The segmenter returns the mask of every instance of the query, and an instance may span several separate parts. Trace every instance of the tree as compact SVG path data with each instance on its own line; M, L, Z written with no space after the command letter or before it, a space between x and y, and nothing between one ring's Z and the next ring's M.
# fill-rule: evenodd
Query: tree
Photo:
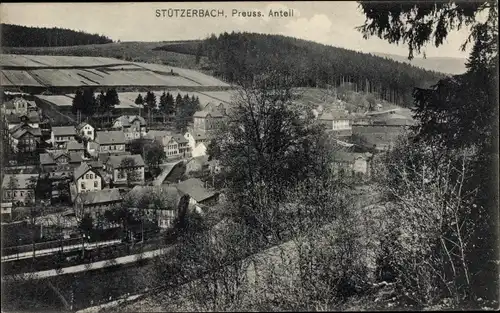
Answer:
M101 90L100 94L98 95L96 99L98 110L99 114L100 112L101 114L106 112L106 98L104 93L105 92Z
M92 231L94 227L94 222L92 217L89 213L85 213L81 219L78 224L78 228L82 234L89 235Z
M146 105L145 108L149 111L155 110L156 108L156 97L154 93L150 91L148 91L144 100Z
M280 237L279 228L275 224L278 220L281 203L286 200L283 190L294 187L297 183L311 176L323 177L327 171L326 155L322 149L324 135L322 127L315 123L310 113L311 106L289 105L294 99L291 86L292 77L273 72L257 80L255 84L242 89L240 97L236 102L227 122L215 136L220 148L220 161L228 176L228 196L238 209L235 214L255 227L261 240L268 241L270 237ZM257 221L257 216L263 218Z
M150 142L145 148L145 153L144 157L145 161L149 168L153 169L157 171L159 170L159 166L166 158L165 151L164 153L163 147L157 140Z
M91 88L87 88L83 90L83 113L87 115L91 115L95 113L96 111L96 99L94 94L94 90Z
M138 175L137 169L137 165L134 159L130 157L125 157L127 158L122 159L120 163L120 170L122 171L122 175L126 176L127 185L128 187L132 186L132 184L140 180L139 173Z
M200 62L201 57L203 49L203 47L201 43L197 45L196 55L195 62L197 64L201 63Z
M180 112L180 109L181 111L184 104L183 103L183 99L179 92L177 96L176 95L175 103L176 113Z
M167 92L166 102L167 114L172 115L170 114L175 114L176 110L174 99L172 94L168 93Z
M113 110L115 106L120 104L120 102L118 94L115 88L110 88L112 89L108 89L105 96L105 101L106 107L105 105L106 110L104 111L108 112L112 112L110 111Z
M141 94L138 94L137 98L135 100L135 104L139 105L143 105L144 103L144 102L143 98Z
M83 93L79 88L76 92L72 102L72 110L73 114L77 114L77 112L82 112L84 109L85 104L84 102Z
M166 98L167 100L167 95L165 91L164 91L162 95L160 97L159 107L160 111L164 112L165 114L168 110L167 103Z
M472 220L475 227L471 237L472 241L465 254L469 263L472 281L468 288L477 291L482 290L482 294L476 293L475 298L498 300L498 269L488 265L498 250L497 232L498 208L498 192L491 187L499 180L491 170L490 164L498 162L494 146L493 138L498 137L498 114L496 85L490 83L497 79L498 63L498 44L497 1L483 1L471 3L460 2L438 3L413 3L405 5L388 5L381 9L368 2L362 2L361 6L366 16L365 24L359 29L367 36L375 34L379 37L395 43L402 41L408 42L410 58L430 41L438 47L444 40L450 31L465 25L470 27L471 31L467 41L462 46L462 50L470 42L475 43L466 66L468 70L465 74L443 79L430 89L415 88L414 95L416 108L415 117L418 121L413 138L416 145L425 147L444 160L431 155L424 156L429 166L435 169L435 164L447 161L454 165L453 161L466 150L471 170L468 177L463 181L462 194L474 194L473 207L459 211L460 221ZM480 282L482 277L495 277L487 288ZM478 17L487 12L486 20Z
M17 178L15 175L11 175L7 184L7 189L10 190L9 194L11 195L6 199L13 200L15 199L13 191L18 189L19 187L19 183Z

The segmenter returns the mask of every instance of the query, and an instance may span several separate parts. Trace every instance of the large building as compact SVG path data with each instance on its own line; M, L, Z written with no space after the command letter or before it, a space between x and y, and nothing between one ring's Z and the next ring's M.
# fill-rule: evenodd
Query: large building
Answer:
M82 163L79 167L74 170L73 178L75 183L76 189L78 193L85 192L97 191L102 189L103 180L99 171L90 167L87 163Z
M57 127L52 127L51 138L51 142L54 148L65 148L66 145L69 141L74 140L76 133L75 127L73 126L61 126Z

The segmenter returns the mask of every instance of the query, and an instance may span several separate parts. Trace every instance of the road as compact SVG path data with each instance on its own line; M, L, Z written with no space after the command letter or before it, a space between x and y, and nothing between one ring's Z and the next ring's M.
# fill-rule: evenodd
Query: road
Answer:
M161 166L163 169L159 176L154 179L153 184L155 186L161 186L166 178L175 166L179 163L183 161L184 160L178 160L178 161L162 164Z
M33 252L29 250L28 252L24 252L17 254L18 253L0 257L2 262L8 262L15 261L19 259L25 259L33 257ZM121 240L117 239L119 240L104 241L93 243L84 243L84 247L87 249L93 249L98 247L107 246L113 245L121 242ZM61 247L56 247L58 248L54 248L39 250L35 250L35 256L40 256L53 254L61 251ZM63 247L63 252L68 251L79 249L82 249L82 244L69 245Z
M54 269L50 270L12 275L2 277L2 280L7 280L11 278L18 279L39 279L61 275L68 274L72 274L92 270L104 268L121 264L125 264L137 262L140 259L148 259L156 257L167 253L171 251L175 246L171 246L169 247L163 248L151 251L148 251L141 254L137 254L129 255L113 259L115 261L109 262L112 260L106 260L63 268L59 270Z

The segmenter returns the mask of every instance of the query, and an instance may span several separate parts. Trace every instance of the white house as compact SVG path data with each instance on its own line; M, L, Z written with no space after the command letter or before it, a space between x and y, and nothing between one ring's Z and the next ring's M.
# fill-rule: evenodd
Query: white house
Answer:
M106 163L106 170L109 176L110 175L112 180L114 184L125 184L129 183L128 178L130 172L136 172L133 178L134 180L130 182L135 185L140 184L144 184L145 178L144 169L145 171L145 164L143 159L141 155L110 155ZM127 164L121 161L125 159L131 159L134 161Z
M105 131L96 133L95 142L98 147L97 149L98 153L115 152L120 152L125 151L125 142L126 142L124 133L121 131ZM90 153L96 149L95 145L94 145L89 142L87 149Z
M338 110L334 110L330 112L323 112L317 119L323 124L324 124L328 131L332 131L341 135L349 136L352 135L352 127L350 122L350 118L347 111Z
M88 165L86 163L82 163L79 167L75 169L73 177L76 187L78 193L93 191L97 191L102 189L102 179L101 175L97 170L92 168Z
M81 137L84 137L91 141L95 139L95 128L91 125L89 123L83 122L76 126L76 129L78 133Z

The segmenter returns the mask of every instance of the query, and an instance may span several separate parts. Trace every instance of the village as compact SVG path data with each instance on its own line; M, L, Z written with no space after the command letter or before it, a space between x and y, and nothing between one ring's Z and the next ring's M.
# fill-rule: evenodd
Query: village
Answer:
M12 153L2 181L2 216L4 222L20 223L30 219L40 230L35 238L8 238L6 246L32 243L33 239L38 242L81 237L83 233L94 232L93 241L99 241L99 231L119 227L117 219L110 212L125 205L130 212L140 211L141 225L148 224L148 230L164 230L169 228L177 215L179 202L182 196L189 196L189 209L202 213L210 206L224 199L224 187L218 176L223 170L216 159L210 159L207 150L214 133L227 119L231 107L229 102L209 102L193 114L186 131L182 133L156 127L151 130L145 118L140 115L121 115L114 119L110 128L99 128L86 121L70 126L62 126L48 122L43 109L36 102L45 104L52 96L41 96L42 100L26 100L23 95L6 94L2 109L6 137L4 142L10 146ZM343 106L342 101L337 99L333 104L319 105L314 112L317 119L332 136L342 149L337 154L333 166L357 177L362 181L369 178L371 161L374 153L382 152L390 148L388 143L381 140L376 144L363 146L352 142L352 137L360 137L377 128L392 128L401 129L409 126L411 121L392 110L383 111L380 105L373 111L360 115L350 114ZM146 195L166 193L170 198L161 205L138 209L130 198L138 199ZM23 165L22 159L15 158L22 155L27 159L39 156L29 165ZM83 219L91 219L90 229L81 229ZM142 238L130 231L126 236L128 241Z

